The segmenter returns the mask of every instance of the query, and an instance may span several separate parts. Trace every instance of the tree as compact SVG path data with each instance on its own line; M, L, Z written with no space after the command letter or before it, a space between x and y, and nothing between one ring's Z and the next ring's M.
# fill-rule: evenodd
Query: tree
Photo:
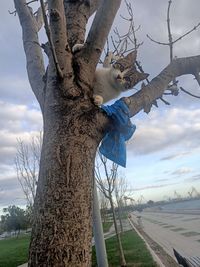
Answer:
M96 161L97 163L95 169L95 176L97 183L97 185L99 189L109 201L111 208L114 225L119 250L120 258L120 266L126 266L126 262L122 245L121 240L120 234L117 223L117 218L115 210L113 195L113 193L116 187L116 185L118 181L118 165L113 162L112 163L110 167L106 157L104 157L99 151ZM102 171L101 169L102 166Z
M122 216L123 202L124 202L123 200L127 192L128 186L124 176L120 176L120 178L119 176L116 182L115 180L115 189L114 187L115 197L117 202L118 208L118 212L120 223L121 232L123 232Z
M107 218L108 206L109 202L108 200L103 193L99 190L98 189L98 194L100 206L101 216L103 222L105 223Z
M30 143L26 143L26 142L20 139L16 140L18 141L17 147L17 151L15 159L15 165L18 179L26 199L27 203L27 204L30 208L30 212L32 210L35 197L38 177L40 158L42 143L42 137L41 132L40 134L31 138Z
M28 225L28 223L26 215L24 210L14 205L3 209L3 212L7 214L1 216L2 228L3 226L4 231L9 231L9 232L13 230L16 232L18 231L17 235L19 234L21 229L26 229Z
M44 124L44 132L38 184L34 207L34 218L29 257L29 266L90 266L91 256L92 218L92 188L94 177L94 160L97 148L107 128L113 124L110 118L98 107L93 104L92 91L94 74L115 16L121 4L121 0L56 0L58 1L48 0L48 14L49 22L45 17L45 25L48 37L48 44L42 45L48 57L48 67L45 71L43 55L38 36L42 23L42 8L35 12L31 9L29 4L24 0L14 0L15 5L22 28L24 49L26 55L28 76L33 91L41 108ZM131 117L143 110L148 113L156 99L162 96L169 83L176 77L187 74L193 74L199 82L200 55L191 57L175 59L156 77L148 84L142 86L141 90L129 97L123 99L130 110ZM73 55L72 48L75 43L83 43L85 39L86 25L89 18L96 11L97 11L85 42L84 48L79 52ZM41 1L43 8L43 15L45 8L42 0Z

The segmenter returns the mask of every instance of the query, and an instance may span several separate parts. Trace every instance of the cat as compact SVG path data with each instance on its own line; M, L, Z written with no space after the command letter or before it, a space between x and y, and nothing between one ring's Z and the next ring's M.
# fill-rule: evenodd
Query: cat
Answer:
M138 72L133 64L136 60L136 51L133 51L126 56L121 58L116 56L112 53L108 53L107 57L105 59L102 67L96 69L95 74L94 80L93 95L94 103L99 106L113 99L118 97L121 93L130 89L136 84L142 80L148 77L148 74ZM83 44L77 44L72 48L72 52L74 53L82 49Z

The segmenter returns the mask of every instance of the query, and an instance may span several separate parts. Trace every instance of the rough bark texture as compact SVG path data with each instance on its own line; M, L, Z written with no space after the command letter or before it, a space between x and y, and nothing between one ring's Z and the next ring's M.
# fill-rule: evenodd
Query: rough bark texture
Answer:
M87 127L88 121L96 123L93 119L90 112L86 115L82 113L78 117L74 114L74 118L70 118L72 110L56 112L52 112L52 107L50 107L45 118L44 129L44 143L42 151L41 166L37 193L36 197L33 229L29 262L29 266L90 266L91 244L91 233L92 191L91 187L93 183L93 168L96 149L100 138L96 139L99 134L93 126L92 128L92 123ZM77 114L80 111L76 107L72 112Z
M13 0L22 26L24 48L26 56L28 75L32 89L41 107L44 123L44 136L37 193L35 202L34 221L29 254L29 267L43 266L54 267L88 267L91 263L91 247L92 197L94 161L96 150L106 129L111 123L108 118L99 108L94 106L92 95L93 80L96 67L116 13L122 0L95 0L91 1L81 0L64 0L65 7L62 0L48 0L50 31L53 44L49 50L49 66L45 73L42 53L38 38L38 31L41 27L40 11L36 17L24 0ZM148 112L153 101L161 96L167 85L176 76L191 73L197 73L200 68L200 56L180 59L173 62L147 86L129 98L124 99L128 105L133 116L142 109ZM85 26L89 17L96 9L97 11L83 50L74 55L70 52L74 43L84 40L85 32ZM57 75L59 67L64 75ZM83 25L75 23L78 17ZM58 62L53 58L53 48Z

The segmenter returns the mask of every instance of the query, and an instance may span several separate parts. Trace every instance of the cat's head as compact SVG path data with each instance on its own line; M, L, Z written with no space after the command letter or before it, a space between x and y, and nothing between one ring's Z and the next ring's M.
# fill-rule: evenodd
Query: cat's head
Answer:
M145 79L150 75L146 73L144 73L138 72L135 66L135 64L137 53L136 51L133 51L126 56L122 58L121 58L114 63L112 67L113 67L114 71L113 70L114 77L119 85L121 85L121 89L125 91L132 88L135 85L139 82Z

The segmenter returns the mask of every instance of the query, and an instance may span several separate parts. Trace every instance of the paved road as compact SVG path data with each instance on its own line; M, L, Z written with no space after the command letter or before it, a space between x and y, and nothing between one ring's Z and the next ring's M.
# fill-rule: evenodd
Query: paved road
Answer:
M182 214L169 213L153 212L144 212L139 213L135 212L131 214L133 219L136 224L141 223L144 231L155 241L162 246L167 253L174 258L173 251L172 249L174 248L184 255L189 256L200 256L200 215ZM138 222L138 216L141 216L141 220L140 218Z

